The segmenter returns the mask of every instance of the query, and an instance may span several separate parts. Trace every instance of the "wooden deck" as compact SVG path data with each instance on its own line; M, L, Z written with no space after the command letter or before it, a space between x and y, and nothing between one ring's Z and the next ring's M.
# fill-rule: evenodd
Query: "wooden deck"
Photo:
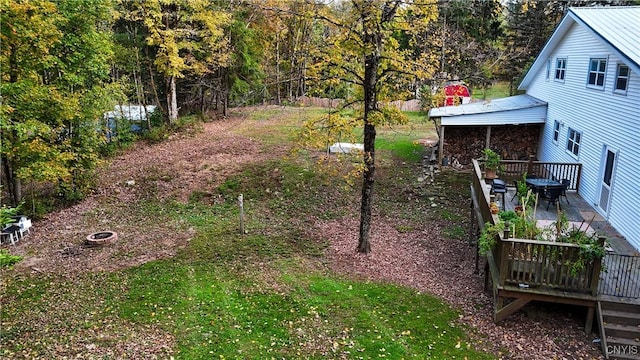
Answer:
M591 332L595 309L600 301L640 304L640 255L589 205L574 191L569 191L566 199L562 198L559 204L568 220L577 226L597 232L609 250L603 259L596 259L578 272L570 270L567 266L576 255L579 249L577 245L545 241L496 237L497 246L486 256L485 271L485 287L493 292L494 302L494 321L499 322L521 308L532 300L570 304L587 307L585 330ZM498 218L490 212L489 204L493 199L502 201L502 197L492 198L491 187L483 177L478 162L474 161L474 170L471 189L472 197L470 234L472 238L478 235L485 223L495 224ZM546 211L547 204L543 201L536 206L535 218L541 224L550 224L556 220L558 215L557 209L552 206ZM511 186L504 197L505 201L500 205L506 210L513 209L518 202L514 197L515 187ZM566 172L574 185L578 183L580 173L579 169ZM538 168L563 169L562 164L551 164L537 163ZM508 186L514 183L507 181Z
M599 277L599 284L597 294L606 295L623 298L640 299L640 254L623 238L583 199L574 191L567 192L567 200L561 198L560 203L562 211L570 223L577 227L588 228L605 236L608 251L602 262L602 270ZM540 226L550 226L557 218L557 209L552 206L546 211L546 201L541 201L536 210L536 218ZM506 197L505 209L513 210L517 204L515 197L515 188L509 188Z

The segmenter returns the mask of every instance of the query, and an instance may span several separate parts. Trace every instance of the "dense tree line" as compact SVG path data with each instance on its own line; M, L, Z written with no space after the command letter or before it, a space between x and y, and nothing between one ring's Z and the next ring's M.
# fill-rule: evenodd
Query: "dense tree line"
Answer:
M160 110L162 122L144 124L148 132L155 126L173 126L180 115L197 114L223 118L228 107L260 103L287 104L304 95L341 98L353 103L362 103L364 125L383 119L389 114L376 106L377 101L416 97L419 88L430 89L451 79L460 79L475 87L484 87L500 79L515 85L569 7L597 3L624 5L633 1L626 1L450 0L343 1L219 0L8 0L2 2L0 52L2 102L0 106L2 202L19 203L28 184L45 183L63 200L81 199L91 188L91 172L97 165L106 142L103 114L118 104L156 105Z

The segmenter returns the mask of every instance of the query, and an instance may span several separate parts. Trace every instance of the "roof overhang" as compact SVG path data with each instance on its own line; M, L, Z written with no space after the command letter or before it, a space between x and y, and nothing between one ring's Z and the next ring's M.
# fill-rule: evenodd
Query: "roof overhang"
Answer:
M440 118L440 125L447 126L486 126L509 125L542 124L546 122L547 107L547 103L529 95L524 94L505 98L470 103L462 105L434 108L429 111L429 117L434 118Z

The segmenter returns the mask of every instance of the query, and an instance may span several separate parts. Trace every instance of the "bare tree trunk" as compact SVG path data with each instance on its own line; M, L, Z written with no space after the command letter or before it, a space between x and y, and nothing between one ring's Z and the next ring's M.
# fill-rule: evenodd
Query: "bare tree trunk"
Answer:
M376 93L377 71L380 56L375 49L373 54L365 56L364 97L364 161L365 169L363 173L363 180L361 204L361 218L359 232L359 237L358 252L363 253L369 253L371 250L370 238L371 218L371 212L373 195L375 168L375 144L376 132L375 125L370 121L370 117L377 109Z
M14 174L14 162L9 160L6 156L2 156L3 164L6 172L7 182L9 185L10 190L13 197L14 205L17 206L22 199L22 187L20 179ZM16 83L18 80L18 72L17 51L12 45L9 50L9 83ZM11 141L6 141L7 137L13 141L16 137L16 129L9 128L8 135L5 131L0 138L4 138L6 146L10 146ZM12 123L10 119L8 123Z
M290 54L289 74L287 94L288 101L293 101L293 91L295 79L294 79L296 71L297 70L295 65L296 63L294 56L295 57L297 45L297 40L295 40L293 46L294 46L291 56Z
M143 110L145 115L147 130L151 131L151 126L150 117L147 110L147 105L142 76L142 71L141 64L139 56L139 49L135 46L136 56L136 65L137 71L134 71L134 78L139 77L139 89L137 84L136 87L136 95L137 93L139 103L143 106ZM136 79L136 83L138 82Z
M3 174L0 178L0 182L4 185L6 180L7 190L10 195L11 202L12 200L12 205L17 205L19 202L19 200L15 200L19 197L20 190L16 190L15 176L14 175L11 167L7 158L3 155L1 158L2 162Z
M279 67L280 57L280 40L279 32L277 32L276 35L276 93L277 91L276 98L276 105L280 105L281 103L281 94L280 96L281 91L280 86L281 88L280 79L280 71Z
M157 88L155 83L154 76L153 68L152 64L148 64L150 80L150 84L152 89L156 104L161 110L163 114L167 114L168 112L164 110L158 94ZM148 61L149 58L148 49L149 48L145 47L145 54Z
M228 109L229 95L229 87L230 89L229 80L229 74L228 67L227 69L226 67L222 69L221 74L221 84L223 99L222 98L223 110L222 114L226 119Z
M22 188L21 179L13 174L13 193L14 203L16 206L21 202L23 197L22 194Z
M372 116L378 111L377 98L378 92L377 87L379 66L382 56L383 36L379 29L383 26L367 26L371 15L365 6L361 15L361 20L363 24L363 40L365 47L370 49L364 57L364 76L363 80L364 102L364 165L361 207L361 216L359 236L358 252L367 253L371 251L370 237L371 217L375 169L375 145L376 131ZM380 24L389 22L393 18L400 1L393 4L385 4Z
M169 79L169 87L167 95L168 112L169 118L169 123L172 124L176 122L178 117L177 99L176 90L175 76L171 76Z
M198 96L199 108L200 114L204 115L205 113L205 109L204 90L204 86L203 84L199 84L198 89Z
M359 231L359 237L358 252L363 253L369 253L371 250L370 238L371 218L371 214L373 195L375 168L375 144L376 130L374 124L366 124L364 131L364 157L365 169L363 175L363 180L361 204L361 217Z

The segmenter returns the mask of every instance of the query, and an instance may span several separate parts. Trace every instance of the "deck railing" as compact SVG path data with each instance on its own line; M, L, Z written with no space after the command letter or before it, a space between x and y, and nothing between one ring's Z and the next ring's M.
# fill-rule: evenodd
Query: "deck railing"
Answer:
M557 180L566 179L570 179L570 184L567 189L578 191L581 176L582 164L578 163L559 163L532 161L510 160L502 160L502 164L504 168L500 176L509 182L519 179L525 171L529 177L530 176L541 178L547 178Z
M495 251L500 252L498 266L501 285L514 285L526 288L547 288L569 292L586 293L596 296L601 265L600 259L589 261L580 266L575 265L580 263L580 248L577 244L521 239L508 238L498 241ZM599 241L604 242L604 237Z
M617 254L613 254L607 253L603 260L603 271L600 276L600 283L598 291L599 294L620 297L640 299L640 256Z
M479 163L477 160L473 159L472 164L474 168L472 179L472 187L474 199L473 198L474 203L479 209L479 213L481 220L481 225L488 221L495 225L495 220L490 209L490 187L483 178Z

